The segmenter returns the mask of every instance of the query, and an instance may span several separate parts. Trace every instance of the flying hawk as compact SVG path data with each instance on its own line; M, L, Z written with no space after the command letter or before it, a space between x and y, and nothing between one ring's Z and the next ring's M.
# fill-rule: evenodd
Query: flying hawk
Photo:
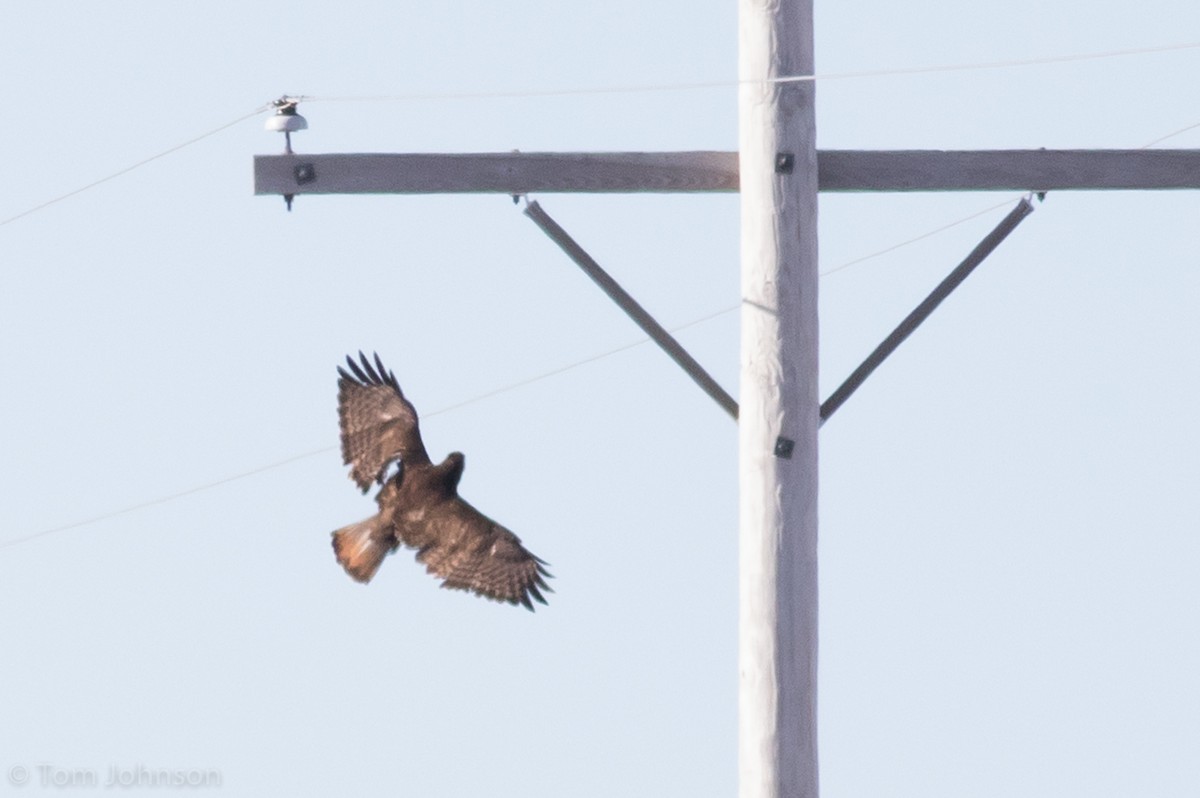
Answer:
M420 436L416 410L403 394L393 374L387 371L376 353L373 365L361 351L359 364L347 356L349 372L339 367L339 413L343 459L351 468L351 476L365 494L374 482L383 485L376 498L380 510L375 516L333 532L333 545L338 561L355 580L369 583L385 557L403 545L417 550L416 559L447 588L467 590L493 600L533 608L531 599L546 604L540 590L547 590L545 562L524 549L518 537L477 510L458 495L457 486L463 472L464 454L454 451L439 465L432 464ZM400 463L394 477L385 479L390 464Z

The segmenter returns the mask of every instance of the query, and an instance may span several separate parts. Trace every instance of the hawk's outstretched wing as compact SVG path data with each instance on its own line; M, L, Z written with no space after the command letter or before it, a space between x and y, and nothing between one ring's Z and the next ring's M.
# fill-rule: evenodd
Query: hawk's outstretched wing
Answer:
M421 539L416 559L427 566L428 572L442 579L445 588L466 590L497 601L523 605L532 611L531 598L543 604L547 603L540 591L553 592L543 578L551 576L545 568L545 562L525 549L516 535L485 516L461 498L457 497L442 504L424 522L416 537ZM402 540L407 536L403 527L396 529Z
M364 354L359 352L361 365L347 356L350 373L339 367L339 399L338 406L343 462L352 466L351 476L365 494L373 481L382 483L387 465L398 458L405 464L422 465L430 462L420 436L417 414L414 407L403 395L394 375L386 370L377 353L373 365Z

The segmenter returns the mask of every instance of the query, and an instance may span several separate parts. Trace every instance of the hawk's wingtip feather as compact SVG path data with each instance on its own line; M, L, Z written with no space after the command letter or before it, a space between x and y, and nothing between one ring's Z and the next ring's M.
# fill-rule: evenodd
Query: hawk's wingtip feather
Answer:
M360 350L360 357L363 369L370 378L371 383L377 385L382 384L382 380L375 370L368 358Z
M364 385L369 384L368 378L350 356L347 356L347 363L352 373L358 382Z

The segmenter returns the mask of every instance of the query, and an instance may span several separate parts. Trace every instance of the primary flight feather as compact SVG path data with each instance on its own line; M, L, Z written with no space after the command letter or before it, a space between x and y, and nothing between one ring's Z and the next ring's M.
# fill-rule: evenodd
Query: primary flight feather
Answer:
M417 550L416 559L447 588L467 590L490 599L533 608L532 600L545 604L541 590L552 592L544 579L550 577L543 561L526 550L518 537L474 508L456 493L463 469L464 455L454 451L437 466L430 460L421 438L417 413L377 354L373 362L360 352L358 362L347 356L348 370L338 367L339 415L343 461L351 467L351 477L365 494L375 482L382 486L376 498L380 510L375 516L333 532L333 547L339 562L356 581L369 582L386 556L403 545ZM395 475L386 479L388 466L398 461Z

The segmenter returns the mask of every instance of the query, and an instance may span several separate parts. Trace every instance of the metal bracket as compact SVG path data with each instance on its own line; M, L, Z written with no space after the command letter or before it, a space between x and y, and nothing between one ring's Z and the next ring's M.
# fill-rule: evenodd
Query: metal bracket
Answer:
M996 227L976 247L893 331L841 385L821 404L819 412L820 424L824 423L861 385L871 374L966 278L1034 209L1028 198L1023 198Z
M541 207L537 201L530 201L523 212L536 224L661 348L713 399L736 421L738 414L738 404L669 333L643 308L568 234Z
M293 174L297 185L303 185L312 182L316 179L316 175L315 166L311 163L302 163L295 166L293 170Z

